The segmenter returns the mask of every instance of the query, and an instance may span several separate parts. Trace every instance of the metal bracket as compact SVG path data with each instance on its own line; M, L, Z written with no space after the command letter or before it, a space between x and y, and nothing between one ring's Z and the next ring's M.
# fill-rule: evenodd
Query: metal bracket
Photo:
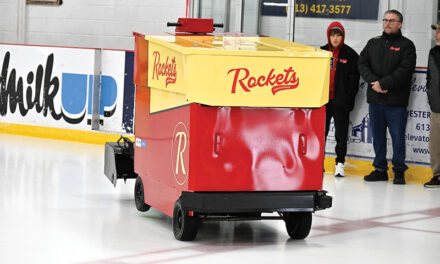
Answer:
M92 109L91 126L92 130L99 130L100 124L100 115L101 83L101 79L102 71L101 73L102 55L102 50L100 49L95 49L94 70L93 82L92 95Z

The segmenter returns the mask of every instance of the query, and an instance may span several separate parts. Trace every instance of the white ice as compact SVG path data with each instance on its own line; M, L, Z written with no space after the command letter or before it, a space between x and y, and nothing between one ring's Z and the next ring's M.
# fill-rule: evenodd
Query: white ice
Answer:
M134 181L119 181L115 189L103 173L104 150L102 146L0 134L0 263L45 263L206 263L299 263L303 264L320 263L366 263L370 264L391 263L431 263L440 264L440 189L426 189L420 184L394 185L390 182L364 182L362 177L351 176L336 180L330 173L324 177L324 187L333 198L333 208L314 213L311 235L304 240L298 241L289 239L282 221L214 222L202 223L196 240L191 242L181 242L174 239L171 219L155 209L142 213L135 209L133 197Z

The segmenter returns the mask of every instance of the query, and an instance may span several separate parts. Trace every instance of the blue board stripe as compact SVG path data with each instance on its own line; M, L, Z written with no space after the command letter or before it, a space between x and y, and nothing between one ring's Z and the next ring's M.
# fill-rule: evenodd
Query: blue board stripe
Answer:
M134 133L133 121L134 115L134 109L135 87L133 82L134 60L134 52L130 51L125 51L125 68L124 72L125 74L124 81L123 114L123 118L122 123L124 130L128 133Z

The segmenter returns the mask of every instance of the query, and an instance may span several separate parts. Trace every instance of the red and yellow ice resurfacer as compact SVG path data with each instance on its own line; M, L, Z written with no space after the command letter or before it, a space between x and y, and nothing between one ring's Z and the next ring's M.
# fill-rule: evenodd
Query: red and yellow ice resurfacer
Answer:
M241 34L196 34L186 33L154 35L143 35L135 33L135 58L134 81L136 85L135 114L135 146L129 142L106 143L106 175L115 185L118 178L136 178L135 191L135 202L138 210L147 211L151 206L172 217L175 238L179 240L194 240L199 224L204 221L227 220L253 220L278 218L284 220L290 238L304 239L310 232L313 212L331 207L332 199L322 188L323 176L325 109L328 98L329 66L331 53L296 43L264 36L245 36ZM275 216L263 216L262 213L279 213ZM209 24L208 28L212 28L212 20L200 21ZM182 19L176 31L188 20Z

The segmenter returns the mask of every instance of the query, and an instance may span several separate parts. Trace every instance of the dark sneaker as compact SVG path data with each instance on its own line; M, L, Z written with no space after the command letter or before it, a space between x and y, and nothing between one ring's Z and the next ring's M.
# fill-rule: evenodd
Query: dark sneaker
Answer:
M440 176L434 176L430 181L424 184L425 187L430 188L440 188Z
M402 184L400 185L406 184L404 176L404 173L399 171L397 172L395 172L395 176L393 182L393 184Z
M367 181L388 181L388 176L386 171L381 171L375 170L368 175L364 177L364 180Z

